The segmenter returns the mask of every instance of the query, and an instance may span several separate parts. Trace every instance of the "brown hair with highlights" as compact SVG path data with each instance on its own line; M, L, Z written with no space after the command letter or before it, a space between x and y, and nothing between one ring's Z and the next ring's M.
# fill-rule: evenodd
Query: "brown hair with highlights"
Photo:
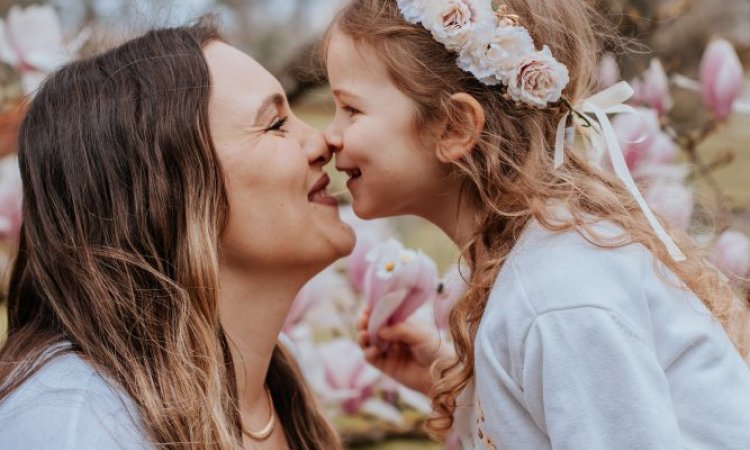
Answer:
M215 27L205 20L194 26L155 30L104 53L68 65L50 76L32 100L19 132L19 157L24 197L18 256L13 266L8 295L9 336L0 350L0 401L6 398L48 361L63 352L75 352L120 387L133 399L144 428L158 449L236 449L242 447L241 421L236 398L235 369L218 315L218 241L229 211L222 171L211 140L208 117L211 79L202 48L219 37ZM341 449L337 436L317 408L292 357L277 344L266 379L290 447L296 450ZM54 352L48 350L60 341L72 343Z

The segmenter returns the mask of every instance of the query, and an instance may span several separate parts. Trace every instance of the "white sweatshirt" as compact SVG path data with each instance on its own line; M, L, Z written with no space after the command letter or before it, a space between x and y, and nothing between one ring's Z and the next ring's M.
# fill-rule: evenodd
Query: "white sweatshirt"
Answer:
M475 339L475 384L462 396L466 406L457 410L457 428L461 430L465 448L509 450L525 449L614 450L687 449L750 450L750 371L717 321L692 292L678 287L680 281L639 244L609 250L593 246L575 231L552 233L531 221L497 278ZM598 225L595 230L614 236L620 231L615 226Z
M104 378L89 364L77 355L72 353L53 358L0 403L0 450L151 450L155 448L149 441L142 428L136 408L129 396Z

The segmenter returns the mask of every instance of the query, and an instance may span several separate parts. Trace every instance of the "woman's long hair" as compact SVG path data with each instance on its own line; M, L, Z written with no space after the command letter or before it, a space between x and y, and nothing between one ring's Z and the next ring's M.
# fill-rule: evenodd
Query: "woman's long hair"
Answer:
M432 395L435 412L427 427L438 437L444 436L452 426L457 395L466 387L474 374L474 339L493 283L524 228L533 218L552 231L577 230L596 245L608 247L639 243L648 249L695 293L722 324L740 352L747 355L747 307L738 300L730 285L713 269L693 242L683 232L671 231L688 260L680 263L673 261L629 193L615 176L591 166L582 155L567 150L565 164L553 172L553 153L557 123L565 111L560 106L544 109L526 108L504 98L496 86L485 86L455 64L456 55L437 42L424 27L407 23L401 15L396 0L352 0L339 14L329 29L327 42L336 30L351 38L366 51L373 51L383 62L393 83L415 103L414 129L426 143L432 142L430 133L446 121L455 127L472 127L463 120L463 112L450 96L457 92L467 92L478 100L486 113L486 125L480 141L469 155L454 163L454 175L463 180L465 189L482 210L475 234L465 250L468 255L491 255L479 265L472 259L468 293L453 307L449 321L458 359L440 371L440 378ZM574 103L590 95L595 84L600 35L606 35L606 25L583 0L503 0L509 11L519 16L520 24L528 29L538 46L547 45L558 60L570 69L570 82L564 92ZM591 216L618 224L626 233L617 245L596 235L590 227ZM563 202L571 212L571 220L563 224L549 208L549 199Z
M207 123L211 80L202 48L220 36L207 20L194 26L152 31L103 54L68 65L48 78L32 101L19 131L19 158L24 197L18 255L12 269L8 295L8 338L0 350L0 403L56 354L47 351L58 341L73 344L56 352L76 352L127 393L135 404L145 431L159 449L233 449L241 447L242 437L233 364L218 313L218 240L229 212L223 177ZM341 448L331 428L317 410L292 358L277 344L266 380L291 449Z

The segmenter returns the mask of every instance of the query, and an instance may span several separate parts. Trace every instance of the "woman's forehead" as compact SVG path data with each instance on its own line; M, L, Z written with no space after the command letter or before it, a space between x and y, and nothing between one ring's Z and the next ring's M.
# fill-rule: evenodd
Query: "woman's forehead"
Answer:
M216 41L205 46L204 52L211 76L211 101L214 106L226 105L232 108L240 107L257 110L266 98L277 93L284 93L278 80L261 65L250 56L231 46L222 42Z

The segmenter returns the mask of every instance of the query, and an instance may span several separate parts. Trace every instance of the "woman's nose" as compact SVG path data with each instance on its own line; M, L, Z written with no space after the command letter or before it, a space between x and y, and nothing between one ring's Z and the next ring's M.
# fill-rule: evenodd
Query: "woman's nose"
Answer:
M332 159L332 152L325 140L323 133L311 127L310 128L309 133L306 140L305 147L307 149L308 161L313 164L325 165Z

